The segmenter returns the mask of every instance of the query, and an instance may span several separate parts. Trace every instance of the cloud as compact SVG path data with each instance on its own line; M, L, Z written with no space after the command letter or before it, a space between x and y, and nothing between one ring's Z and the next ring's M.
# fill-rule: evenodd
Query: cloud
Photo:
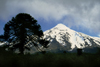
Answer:
M57 20L61 19L66 13L66 11L65 11L63 6L62 8L62 6L57 4L57 5L52 4L48 2L45 2L45 0L40 1L42 0L28 0L30 1L24 0L26 1L20 0L15 0L17 1L8 0L10 1L6 1L2 2L4 1L0 2L1 3L3 3L0 8L2 11L0 13L1 17L0 18L5 19L9 19L10 16L15 16L17 13L22 12L30 13L32 15L38 18L41 17L42 17L47 20L49 20L49 18L51 18Z
M0 3L0 19L5 20L7 20L13 16L14 16L19 13L21 12L25 12L31 14L33 17L38 18L45 18L43 19L50 21L48 20L52 19L56 21L58 21L62 20L63 23L66 24L71 27L72 26L77 26L75 27L81 26L90 30L90 31L94 31L98 33L100 33L100 25L99 27L100 23L100 0L8 0L10 1L6 0L1 0Z

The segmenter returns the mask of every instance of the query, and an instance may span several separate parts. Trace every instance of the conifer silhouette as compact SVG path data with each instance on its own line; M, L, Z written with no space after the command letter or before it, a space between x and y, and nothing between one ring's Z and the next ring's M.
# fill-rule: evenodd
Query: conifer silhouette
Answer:
M16 15L16 17L13 17L10 21L5 24L4 31L4 35L3 35L0 37L6 39L4 40L12 44L9 45L11 45L13 49L19 49L20 53L23 54L24 50L25 49L31 50L30 49L30 47L28 46L32 45L36 47L38 50L39 48L40 43L43 47L47 48L47 46L49 42L44 39L43 38L43 31L41 30L41 26L37 23L37 19L36 21L33 17L26 13L18 13L20 14Z

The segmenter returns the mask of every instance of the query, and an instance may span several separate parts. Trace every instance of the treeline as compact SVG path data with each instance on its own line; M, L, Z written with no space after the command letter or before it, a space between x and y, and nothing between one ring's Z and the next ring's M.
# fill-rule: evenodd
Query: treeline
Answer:
M3 51L0 47L0 67L99 67L100 65L100 56L97 54L85 54L85 53L80 56L76 56L78 55L75 53L48 53L42 54L38 53L31 55L30 54L24 55L21 54L21 55L16 54L11 52L5 51Z

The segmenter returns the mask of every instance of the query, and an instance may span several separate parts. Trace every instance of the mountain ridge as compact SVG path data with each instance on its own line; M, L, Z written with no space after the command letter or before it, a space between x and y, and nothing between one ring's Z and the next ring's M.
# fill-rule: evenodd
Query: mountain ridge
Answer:
M96 37L93 37L80 32L75 31L69 28L63 24L59 23L61 24L58 24L54 27L49 30L45 31L44 34L44 39L48 40L49 41L51 42L48 44L49 47L45 49L42 50L45 50L51 52L61 52L65 51L68 52L66 51L71 52L75 52L77 48L83 49L85 53L86 52L87 52L91 53L96 52L98 47L100 47L100 38ZM32 47L32 50L29 52L32 53L39 52L35 49L37 48ZM5 43L0 43L0 45L2 45ZM39 48L43 49L41 47ZM27 50L26 52L28 52Z
M57 25L49 30L45 31L44 34L44 38L50 41L50 42L49 46L50 44L50 49L55 48L57 48L55 50L59 49L59 51L61 47L62 49L61 50L65 49L63 50L67 51L65 50L69 50L69 51L74 49L77 48L82 48L83 49L89 47L99 47L100 45L100 38L94 37L84 34L80 32L77 32L67 27L63 24L62 25L61 23Z

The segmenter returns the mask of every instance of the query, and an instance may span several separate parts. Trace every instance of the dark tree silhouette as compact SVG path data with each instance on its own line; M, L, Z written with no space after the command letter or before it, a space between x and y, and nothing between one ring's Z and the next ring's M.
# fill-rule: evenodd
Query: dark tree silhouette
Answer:
M77 54L78 56L82 55L82 49L80 48L77 49Z
M43 30L42 32L41 27L37 22L37 20L36 20L31 16L29 14L23 13L19 13L19 14L15 16L17 17L13 17L10 21L5 24L4 31L4 35L0 36L5 39L5 41L9 42L13 49L19 49L20 53L24 54L23 53L25 49L31 50L30 49L30 45L36 46L35 47L39 50L40 50L39 45L41 45L45 48L47 48L47 46L49 42L44 39L43 38Z

